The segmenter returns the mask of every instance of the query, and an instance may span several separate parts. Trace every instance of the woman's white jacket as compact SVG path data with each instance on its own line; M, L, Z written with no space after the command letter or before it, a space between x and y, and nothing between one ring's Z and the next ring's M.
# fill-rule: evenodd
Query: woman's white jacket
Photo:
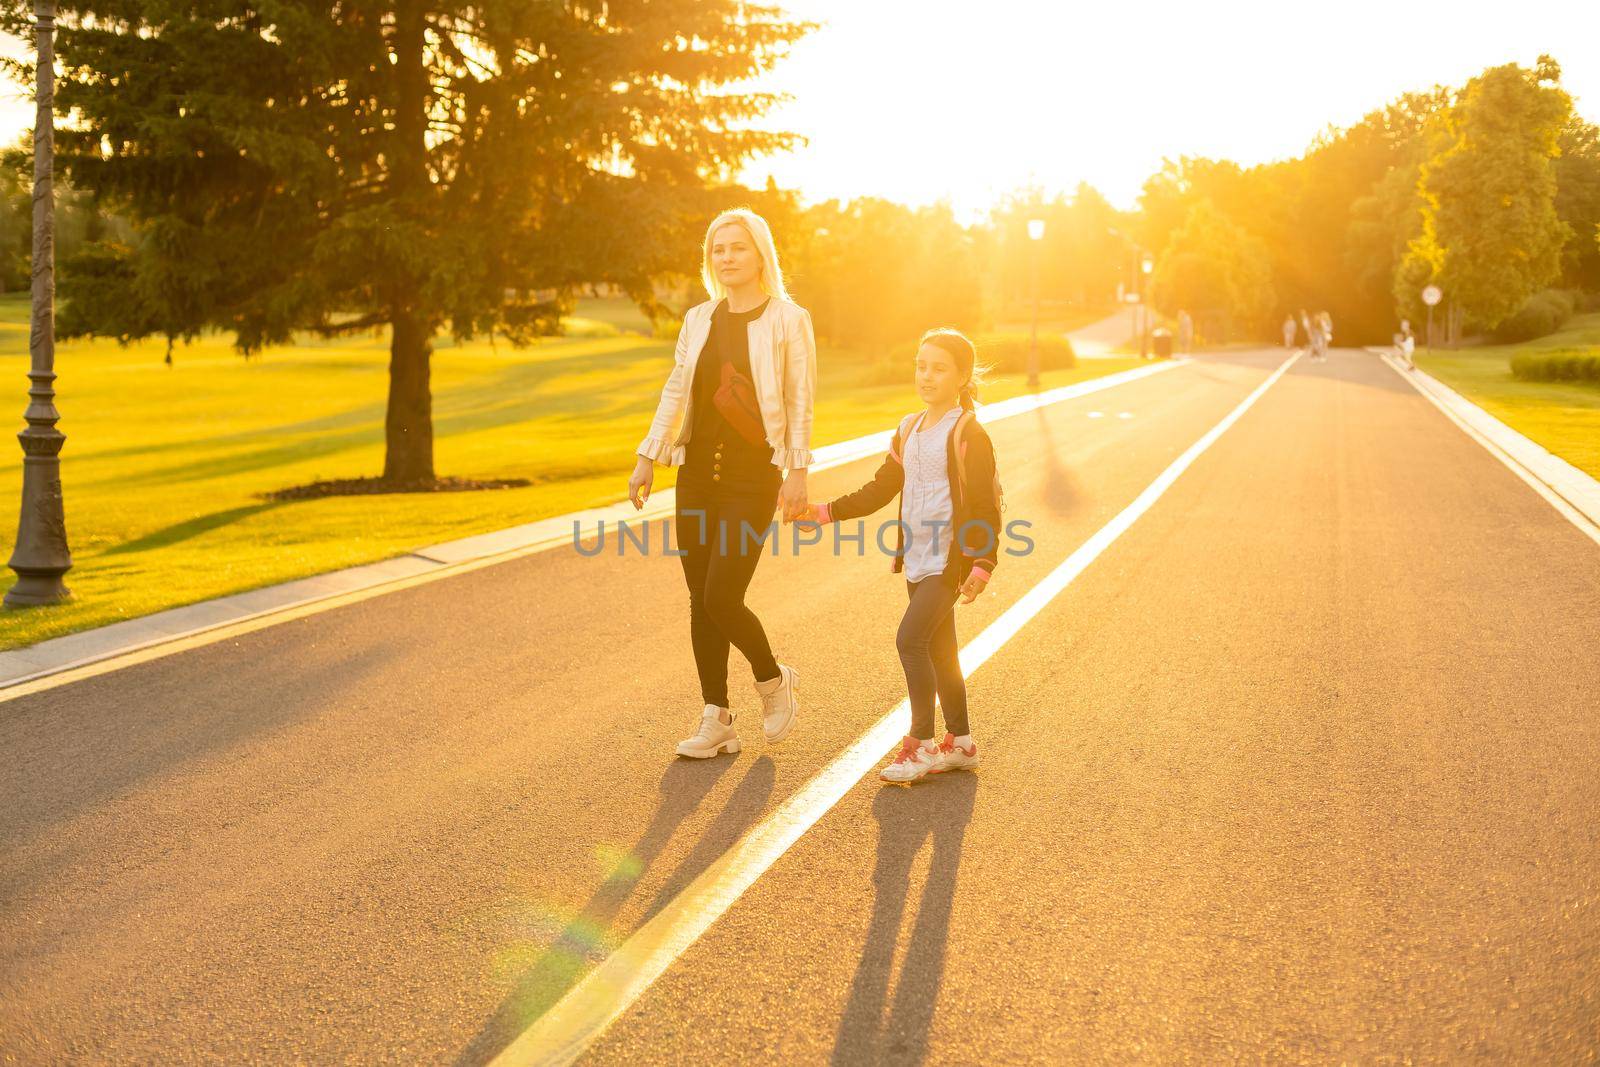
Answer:
M816 350L810 313L789 300L773 296L760 316L748 325L751 375L774 465L786 470L807 467L813 462L810 446L816 378ZM683 463L693 423L693 384L697 363L709 336L713 311L719 301L705 301L686 312L675 346L674 364L663 390L648 434L636 453L668 466Z

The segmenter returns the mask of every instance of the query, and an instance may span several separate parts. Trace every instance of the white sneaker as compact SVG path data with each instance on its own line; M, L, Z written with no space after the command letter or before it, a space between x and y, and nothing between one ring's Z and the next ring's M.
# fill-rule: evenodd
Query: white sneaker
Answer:
M880 771L880 778L891 783L905 784L915 781L936 770L940 764L940 754L938 748L924 748L922 742L908 734L904 739L901 748L892 761Z
M755 686L763 705L763 725L767 742L775 744L785 739L792 730L798 711L797 687L798 675L792 667L779 664L780 673L779 678L756 682Z
M740 752L741 744L731 720L725 725L720 719L721 713L726 710L715 705L707 704L704 709L699 729L694 735L680 742L675 749L678 755L699 759L708 758L723 752L732 754Z
M956 743L954 735L948 732L939 747L940 762L932 773L940 773L945 771L975 768L979 763L979 755L975 742L968 748L963 748Z

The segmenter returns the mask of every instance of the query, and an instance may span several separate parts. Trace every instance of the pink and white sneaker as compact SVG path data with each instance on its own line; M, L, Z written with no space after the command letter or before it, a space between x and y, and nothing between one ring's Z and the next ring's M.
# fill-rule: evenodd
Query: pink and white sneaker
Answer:
M923 748L923 742L908 735L903 740L902 747L891 762L880 771L880 778L885 781L898 784L908 784L934 771L939 765L939 748Z
M939 746L939 761L932 773L940 773L945 771L975 768L979 763L979 755L975 742L964 748L956 744L954 735L948 732Z

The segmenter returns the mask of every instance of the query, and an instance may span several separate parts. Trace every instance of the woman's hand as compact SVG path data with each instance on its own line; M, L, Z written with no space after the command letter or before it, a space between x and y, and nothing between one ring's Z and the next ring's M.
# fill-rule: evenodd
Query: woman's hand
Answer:
M979 571L973 570L963 584L960 590L962 597L961 603L966 604L973 602L985 589L988 581Z
M780 499L783 521L788 522L799 518L808 506L808 495L806 471L803 467L789 470L781 490Z
M804 508L790 519L784 520L793 522L797 524L820 525L819 518L819 507L815 504L807 503Z
M653 461L641 455L629 480L629 498L637 510L641 509L648 500L653 484Z

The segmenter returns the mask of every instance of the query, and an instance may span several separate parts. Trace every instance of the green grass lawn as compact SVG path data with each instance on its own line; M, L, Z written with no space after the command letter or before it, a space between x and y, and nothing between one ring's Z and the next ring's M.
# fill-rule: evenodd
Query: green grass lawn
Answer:
M627 331L648 329L648 322L617 302L585 301L577 308L575 336L547 340L529 348L440 340L432 365L437 471L444 476L529 479L526 488L434 494L399 494L274 502L260 494L318 480L377 475L382 467L388 337L375 335L274 348L246 361L220 337L176 349L172 368L163 365L164 342L122 347L107 341L62 343L57 352L59 427L67 436L62 466L68 532L75 566L65 577L76 598L65 605L0 612L0 648L8 648L184 604L402 554L415 548L619 500L671 360L671 343ZM915 404L908 365L906 385L865 385L861 358L838 350L820 352L815 446L887 428ZM16 429L27 401L27 298L0 298L0 382L9 382ZM7 536L16 530L21 481L21 450L16 444L0 475L0 521ZM1044 376L1048 388L1137 366L1131 360L1100 360ZM996 381L985 397L998 400L1025 391L1024 381ZM672 485L674 471L658 467L657 488Z
M1468 398L1495 417L1592 476L1600 478L1600 388L1592 384L1569 382L1523 382L1512 377L1509 364L1511 355L1516 351L1600 345L1600 313L1575 317L1564 329L1544 338L1516 345L1488 346L1425 355L1418 351L1417 365Z

